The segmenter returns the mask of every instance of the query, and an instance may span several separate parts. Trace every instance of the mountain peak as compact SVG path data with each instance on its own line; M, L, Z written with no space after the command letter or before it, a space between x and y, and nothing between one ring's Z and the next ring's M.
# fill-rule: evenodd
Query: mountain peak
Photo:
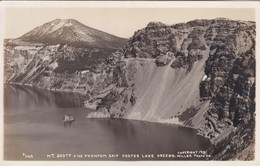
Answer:
M31 31L18 38L19 40L33 42L37 42L47 44L59 44L64 43L73 45L88 46L111 47L115 48L119 48L123 47L126 42L126 39L120 38L102 31L89 27L78 21L74 19L56 19L35 28Z
M69 18L71 19L56 19L52 21L51 22L55 24L59 23L66 24L74 24L81 23L74 19Z
M149 22L147 26L148 27L153 27L158 26L156 27L161 26L167 26L161 22L157 22L153 21L155 22Z

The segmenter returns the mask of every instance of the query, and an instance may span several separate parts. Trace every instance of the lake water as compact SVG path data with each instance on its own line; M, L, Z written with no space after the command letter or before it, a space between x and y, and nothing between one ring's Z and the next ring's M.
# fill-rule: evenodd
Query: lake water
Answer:
M206 159L202 156L198 157L180 156L181 151L202 151L207 149L209 142L204 138L197 135L195 130L176 125L153 123L133 120L113 119L87 119L84 117L90 112L82 107L83 98L79 95L71 93L52 92L33 88L15 85L4 85L4 159L7 160L175 160ZM62 123L63 115L70 112L76 119L72 126L65 128Z

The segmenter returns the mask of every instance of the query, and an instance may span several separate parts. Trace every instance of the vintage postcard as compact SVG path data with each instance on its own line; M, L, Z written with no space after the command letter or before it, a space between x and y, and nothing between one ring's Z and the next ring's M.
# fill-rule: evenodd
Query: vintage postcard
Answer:
M79 161L89 162L102 161L102 163L113 161L117 163L132 161L143 164L165 161L170 164L176 161L192 161L196 163L206 161L207 166L211 161L238 161L242 164L256 165L258 161L256 137L257 101L256 90L257 42L258 38L259 2L216 2L212 3L192 2L187 3L173 2L67 2L58 3L50 2L12 3L2 2L1 7L1 26L2 100L2 163L7 165L13 162L54 161Z

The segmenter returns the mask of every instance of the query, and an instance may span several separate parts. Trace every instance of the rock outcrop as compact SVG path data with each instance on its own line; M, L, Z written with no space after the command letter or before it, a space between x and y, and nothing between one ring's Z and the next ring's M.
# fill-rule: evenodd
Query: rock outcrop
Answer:
M207 113L205 126L202 126L203 134L211 138L216 136L222 133L222 130L226 130L231 126L245 125L253 118L255 108L254 103L254 97L249 97L255 94L255 29L254 24L248 23L248 26L231 22L226 22L224 25L215 29L214 31L219 31L224 28L226 33L221 33L215 36L210 48L211 51L205 67L205 78L200 85L200 94L202 99L211 99L211 104L208 113Z

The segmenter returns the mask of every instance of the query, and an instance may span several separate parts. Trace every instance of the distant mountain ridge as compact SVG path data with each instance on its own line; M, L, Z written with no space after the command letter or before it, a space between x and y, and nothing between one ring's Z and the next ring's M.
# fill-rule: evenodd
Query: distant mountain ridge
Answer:
M42 25L35 28L27 33L16 39L16 40L21 41L31 42L35 42L53 45L54 44L69 44L75 46L92 46L96 47L117 48L122 48L126 43L128 39L121 38L93 28L89 27L78 21L74 19L56 19L46 23Z

